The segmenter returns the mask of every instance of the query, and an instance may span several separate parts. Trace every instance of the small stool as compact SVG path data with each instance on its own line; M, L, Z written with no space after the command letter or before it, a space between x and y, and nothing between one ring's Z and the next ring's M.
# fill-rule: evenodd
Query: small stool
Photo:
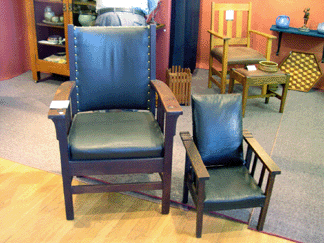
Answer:
M236 68L238 69L233 68L230 72L230 77L229 88L228 93L232 93L234 86L234 81L240 82L243 86L242 103L242 112L243 118L245 114L245 110L247 99L260 98L265 98L265 103L268 103L270 97L275 97L281 100L281 103L279 112L283 114L288 87L289 85L290 75L285 73L280 70L273 73L261 71L262 70L249 71L243 68ZM262 90L261 95L248 96L248 90L250 86L263 86ZM269 85L273 85L282 84L283 88L282 95L280 95L270 90Z

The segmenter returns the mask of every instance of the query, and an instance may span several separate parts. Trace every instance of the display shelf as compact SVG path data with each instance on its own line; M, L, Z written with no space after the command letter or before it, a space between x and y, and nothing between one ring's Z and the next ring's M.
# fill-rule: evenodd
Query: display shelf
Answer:
M31 66L33 78L37 83L41 78L40 73L50 73L69 76L68 56L68 52L67 48L68 44L67 35L67 25L73 23L72 12L72 0L28 0L27 5L28 30L30 46ZM47 7L50 7L56 17L63 17L63 21L58 23L51 23L50 20L45 20L44 12ZM66 52L66 63L56 63L44 60L45 59L60 52ZM65 44L58 44L46 43L47 39L53 36L58 36L65 40Z
M34 0L34 2L38 2L49 3L58 3L62 4L63 0Z
M324 34L322 34L315 30L310 30L307 32L298 30L300 29L291 27L287 28L279 28L275 25L272 25L270 29L270 30L275 31L279 33L278 45L276 54L278 57L280 50L282 37L282 33L295 34L293 35L304 36L308 36L318 38L324 38ZM324 48L323 46L323 51L322 58L321 62L324 63Z
M95 7L96 6L96 2L92 1L84 2L78 1L74 1L73 4L78 5L93 6Z
M37 26L41 26L51 28L55 28L64 29L65 28L64 25L56 25L52 24L40 23L36 23Z

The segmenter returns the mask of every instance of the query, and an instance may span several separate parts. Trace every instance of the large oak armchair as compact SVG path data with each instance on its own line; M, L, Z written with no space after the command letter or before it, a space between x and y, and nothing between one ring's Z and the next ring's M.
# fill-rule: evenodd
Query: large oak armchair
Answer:
M244 65L257 64L261 61L270 60L272 40L277 38L275 36L257 31L251 29L251 15L252 17L251 3L243 4L218 4L212 1L211 29L207 31L210 33L209 77L208 82L208 87L211 88L213 82L219 87L222 94L225 93L228 68L234 65ZM254 34L265 38L265 47L264 54L252 48L251 47L251 35ZM214 60L220 63L221 69L214 67Z
M240 94L231 95L217 94L219 95L192 95L193 138L188 132L181 132L180 135L186 150L186 160L184 182L183 202L187 203L189 190L197 209L196 234L198 238L202 236L203 214L204 211L212 211L248 208L261 207L261 211L257 227L258 230L262 230L265 220L276 175L281 173L278 167L248 131L242 131L242 98ZM243 156L243 139L247 144L247 149L244 160Z
M116 192L142 190L162 190L162 214L168 214L170 205L170 194L173 140L177 118L182 114L182 110L176 99L168 87L161 81L155 80L156 60L155 62L156 29L155 25L144 27L75 27L69 24L68 29L71 81L63 83L57 90L48 115L54 122L59 143L66 212L66 216L68 220L74 219L72 194L107 192ZM160 173L161 180L140 183L87 185L78 186L72 185L73 178L96 175L136 174L134 173ZM156 110L156 94L158 94L158 102Z

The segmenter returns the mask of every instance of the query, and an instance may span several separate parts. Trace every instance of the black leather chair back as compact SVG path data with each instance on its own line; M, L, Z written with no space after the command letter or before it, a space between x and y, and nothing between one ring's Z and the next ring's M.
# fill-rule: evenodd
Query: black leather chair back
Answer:
M242 96L239 94L219 94L215 95L192 95L192 107L193 129L193 138L202 158L203 161L206 166L234 166L243 164L243 149L242 145L243 141L242 128Z
M78 106L78 111L117 109L149 109L150 90L149 81L155 79L155 55L149 54L155 52L156 26L138 27L75 27L69 24L68 28L70 69L70 79L76 82L76 86Z

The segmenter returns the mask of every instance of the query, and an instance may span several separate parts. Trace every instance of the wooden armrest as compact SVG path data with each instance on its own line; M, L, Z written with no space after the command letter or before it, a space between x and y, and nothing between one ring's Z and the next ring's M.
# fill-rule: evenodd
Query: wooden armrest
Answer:
M277 37L273 35L268 34L258 31L254 30L250 30L250 32L263 36L267 38L268 39L277 39Z
M73 81L69 81L62 83L57 90L54 96L53 101L59 101L66 100L70 100L72 92L75 87L75 82ZM66 110L68 109L50 109L48 113L48 118L50 119L63 118L66 114Z
M183 113L183 111L179 103L170 89L165 83L159 80L152 80L151 83L155 91L157 92L159 99L161 99L161 101L166 113L174 115L182 115Z
M180 136L186 150L187 155L191 163L196 175L197 176L199 180L208 180L209 178L209 174L202 160L198 150L189 132L185 131L186 132L180 132Z
M211 30L208 30L209 33L216 37L224 40L228 40L232 38L221 36L223 35L220 35L217 33Z
M243 133L243 137L246 142L250 145L255 154L257 155L260 160L266 167L269 171L270 173L275 174L280 174L281 172L280 168L277 165L266 152L256 140L253 136L248 130L244 130Z

